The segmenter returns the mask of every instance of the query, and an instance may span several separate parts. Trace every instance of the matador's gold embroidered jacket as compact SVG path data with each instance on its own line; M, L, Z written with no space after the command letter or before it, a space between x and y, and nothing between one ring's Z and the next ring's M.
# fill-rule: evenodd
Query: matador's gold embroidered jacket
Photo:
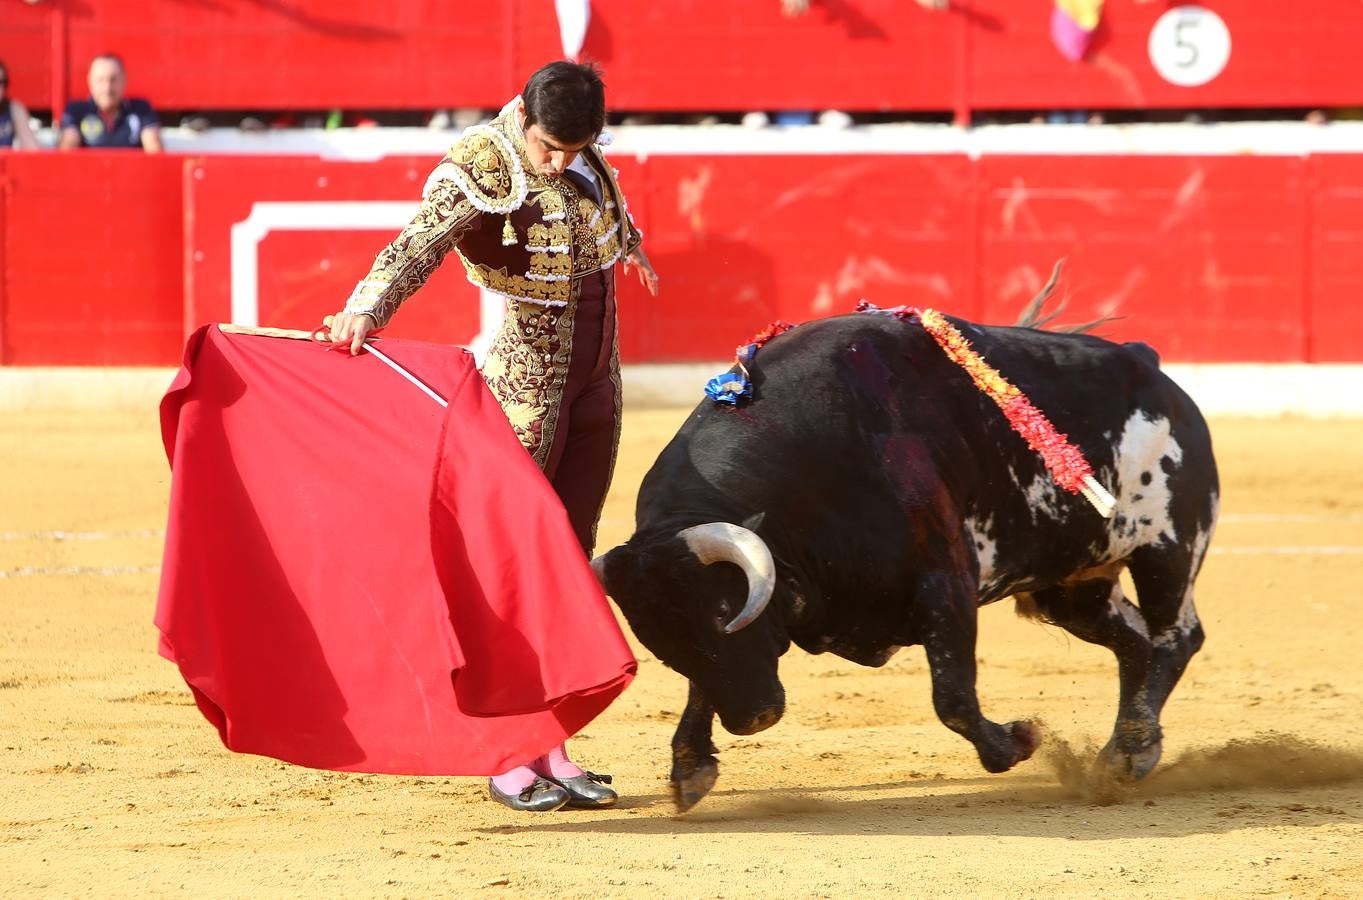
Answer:
M343 312L371 315L380 327L386 325L399 306L421 287L451 249L458 254L472 283L508 298L507 318L484 363L484 376L529 452L542 464L552 442L559 403L572 355L573 315L582 277L609 267L639 246L642 236L629 215L614 171L594 144L581 151L602 189L602 203L580 195L571 180L532 172L513 99L490 124L468 128L428 178L418 214L378 256L369 274L356 286ZM612 372L619 370L612 347Z

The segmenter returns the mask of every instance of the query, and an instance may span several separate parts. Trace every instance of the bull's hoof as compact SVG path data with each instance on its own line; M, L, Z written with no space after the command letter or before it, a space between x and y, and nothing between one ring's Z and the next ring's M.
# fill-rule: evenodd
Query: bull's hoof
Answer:
M674 769L670 785L672 791L674 803L678 812L685 812L693 807L708 794L713 787L718 777L718 767L717 760L711 758L701 762L696 766L685 773L679 773Z
M989 740L976 744L982 765L989 773L1000 773L1009 770L1017 764L1031 757L1041 743L1041 733L1037 726L1030 722L1021 720L1002 725L989 724Z
M1143 779L1156 767L1162 755L1162 741L1157 740L1142 748L1131 752L1120 750L1114 741L1110 741L1099 753L1098 766L1107 778L1119 783L1129 783Z

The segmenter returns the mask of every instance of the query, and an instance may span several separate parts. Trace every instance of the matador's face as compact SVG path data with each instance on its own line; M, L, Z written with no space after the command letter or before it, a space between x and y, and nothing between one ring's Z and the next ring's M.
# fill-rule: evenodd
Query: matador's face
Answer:
M562 141L544 131L537 123L524 128L525 114L523 101L518 110L519 120L523 125L527 156L536 173L542 175L561 175L577 156L591 141L572 143Z

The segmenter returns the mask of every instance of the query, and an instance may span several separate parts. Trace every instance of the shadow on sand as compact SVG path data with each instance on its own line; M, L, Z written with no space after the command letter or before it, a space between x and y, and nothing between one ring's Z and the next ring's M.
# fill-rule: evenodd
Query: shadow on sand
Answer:
M477 829L498 835L525 832L592 832L651 836L678 832L943 835L1005 835L1083 840L1173 836L1230 832L1270 820L1274 826L1310 826L1363 820L1363 752L1326 747L1292 735L1268 733L1214 747L1190 750L1137 785L1117 786L1094 774L1095 745L1079 751L1052 735L1037 760L1050 772L830 786L819 789L717 790L691 812L674 814L670 794L629 795L613 810L516 826ZM1312 789L1353 783L1356 791L1332 791L1328 797L1296 795ZM887 795L872 799L846 799L845 794L873 791Z

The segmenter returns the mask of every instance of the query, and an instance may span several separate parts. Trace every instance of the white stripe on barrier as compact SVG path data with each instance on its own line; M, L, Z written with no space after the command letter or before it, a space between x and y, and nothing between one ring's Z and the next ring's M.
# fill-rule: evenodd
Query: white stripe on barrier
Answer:
M1134 123L1095 125L1033 124L984 125L970 128L928 123L885 123L843 128L814 126L670 125L613 125L610 155L642 157L685 154L699 156L759 155L812 156L963 154L973 157L994 154L1095 155L1163 155L1302 156L1310 153L1363 152L1363 122L1336 121L1324 126L1302 122L1250 121L1208 125L1193 123ZM167 150L187 154L303 155L365 162L395 155L429 156L432 163L448 150L453 133L421 127L276 129L262 134L244 134L236 127L196 132L179 128L163 129Z
M1189 393L1207 417L1229 416L1262 419L1289 414L1318 419L1363 418L1363 364L1183 364L1171 363L1164 369ZM173 368L143 369L0 366L0 412L17 411L117 410L124 411L154 409L177 372ZM690 408L702 400L705 380L729 367L731 360L702 363L625 365L622 370L627 409ZM501 306L491 298L482 317L484 333ZM253 291L242 303L254 312L256 299Z
M258 293L258 245L271 231L292 230L357 230L388 231L406 227L419 207L417 200L402 201L306 201L286 202L262 201L253 203L247 218L232 225L230 231L230 295L231 321L236 325L259 326Z

